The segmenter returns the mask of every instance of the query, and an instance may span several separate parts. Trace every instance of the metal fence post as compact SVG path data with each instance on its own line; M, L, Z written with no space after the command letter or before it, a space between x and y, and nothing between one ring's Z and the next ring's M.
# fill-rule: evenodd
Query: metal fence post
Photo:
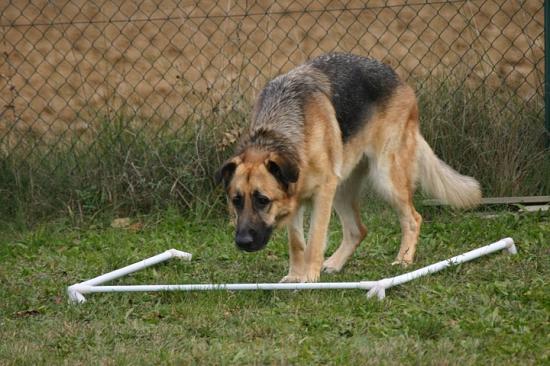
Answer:
M545 74L544 81L544 99L545 117L546 139L546 148L550 148L550 0L545 0L544 5L544 44L545 42L544 51Z

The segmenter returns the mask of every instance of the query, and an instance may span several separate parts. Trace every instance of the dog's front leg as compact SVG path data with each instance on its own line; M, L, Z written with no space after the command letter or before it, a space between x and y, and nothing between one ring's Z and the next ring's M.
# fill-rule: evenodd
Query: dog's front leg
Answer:
M337 177L331 177L320 187L318 192L314 195L312 205L313 207L308 238L308 243L304 254L306 271L302 282L318 282L322 266L324 259L324 254L326 246L327 233L331 215L333 199L336 191L337 181Z
M289 272L280 282L302 282L305 272L304 252L306 247L304 238L303 225L303 218L304 208L302 205L296 212L290 221L287 225L289 249Z

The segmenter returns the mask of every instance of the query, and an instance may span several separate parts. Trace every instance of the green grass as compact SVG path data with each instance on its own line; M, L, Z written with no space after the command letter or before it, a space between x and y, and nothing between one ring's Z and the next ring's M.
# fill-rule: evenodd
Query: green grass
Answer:
M550 308L548 286L550 279L550 214L524 214L502 211L495 218L485 218L479 213L455 213L451 211L423 208L422 213L425 219L414 269L508 236L517 240L518 256L497 253L388 290L385 301L367 300L364 291L242 292L92 294L84 305L67 304L66 286L134 262L172 247L192 252L195 256L191 263L174 261L134 274L120 281L127 284L150 283L251 282L278 281L288 268L285 233L278 233L265 251L253 254L238 252L232 243L232 229L225 219L186 219L171 209L160 214L133 218L133 222L144 226L137 230L111 228L109 218L97 217L85 225L76 226L69 220L41 224L29 231L5 223L0 228L0 279L2 296L0 302L0 364L37 364L325 364L540 365L550 362ZM370 233L342 274L321 276L323 281L377 279L401 273L403 269L389 265L398 249L399 229L397 221L389 210L378 208L364 213ZM340 228L333 224L328 253L333 251L340 238Z

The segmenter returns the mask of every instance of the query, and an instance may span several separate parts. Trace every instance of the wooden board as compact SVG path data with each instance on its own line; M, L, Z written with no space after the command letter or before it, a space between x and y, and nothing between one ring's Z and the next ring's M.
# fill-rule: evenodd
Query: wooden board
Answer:
M495 204L539 204L550 203L550 196L525 196L521 197L490 197L482 198L481 203L482 205ZM447 205L440 200L434 199L423 200L422 203L423 205L430 206Z

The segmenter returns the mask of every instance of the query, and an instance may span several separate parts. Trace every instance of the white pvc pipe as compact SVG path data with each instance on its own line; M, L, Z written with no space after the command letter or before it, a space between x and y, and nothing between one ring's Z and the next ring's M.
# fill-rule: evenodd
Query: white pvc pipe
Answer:
M517 250L512 238L505 238L483 247L478 248L460 255L453 257L419 269L414 271L390 278L379 280L377 285L371 289L367 294L369 298L375 295L380 299L385 298L385 289L402 284L423 276L434 273L451 266L470 261L479 257L487 255L500 250L506 250L511 254L517 254Z
M434 273L450 266L455 265L501 250L506 250L513 255L517 253L513 238L506 238L491 244L411 272L401 275L376 281L308 283L272 283L228 284L199 284L177 285L148 285L96 286L99 284L128 274L174 257L178 257L190 260L191 254L172 249L158 255L134 264L81 283L68 287L68 293L71 301L80 303L85 301L83 294L97 292L133 292L156 291L198 291L221 290L233 291L244 290L308 290L319 289L358 289L369 290L368 297L376 296L380 299L385 298L385 290L391 287L408 282L419 277Z
M139 292L176 291L199 291L222 290L232 291L249 290L302 290L307 289L311 290L318 289L369 289L376 285L378 281L363 281L359 282L332 282L304 283L253 283L231 284L199 284L177 285L144 285L96 286L78 285L78 291L82 293L105 292Z
M68 294L71 301L80 303L86 301L82 294L85 293L79 289L90 287L113 280L162 262L172 258L178 258L189 261L192 259L192 254L174 249L169 249L164 252L154 256L119 269L68 287Z

